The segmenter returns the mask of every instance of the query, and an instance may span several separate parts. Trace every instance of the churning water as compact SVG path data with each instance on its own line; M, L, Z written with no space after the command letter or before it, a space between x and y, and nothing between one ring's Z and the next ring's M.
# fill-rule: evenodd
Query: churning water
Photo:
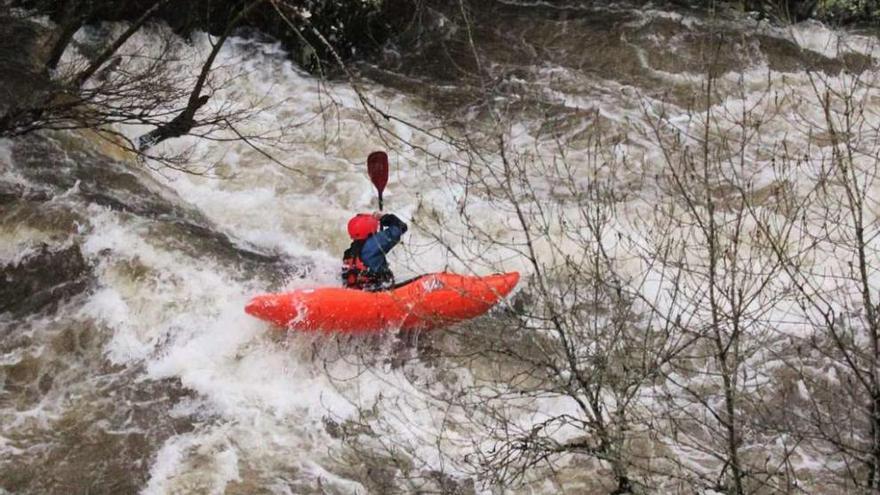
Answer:
M3 205L0 221L0 260L16 262L46 243L55 248L77 246L84 260L87 289L33 314L0 313L0 486L14 493L377 493L431 486L481 491L492 489L469 472L466 454L489 445L436 397L482 371L465 365L438 367L423 343L403 346L396 336L369 339L281 334L242 312L246 300L255 293L336 283L339 258L347 243L343 225L353 212L375 210L375 195L364 168L369 151L388 149L392 172L384 204L415 227L390 257L398 277L443 270L481 273L530 269L526 259L463 231L463 207L489 237L517 239L515 210L501 208L463 180L480 151L498 164L490 136L499 129L520 157L550 163L561 156L589 180L611 181L626 200L613 226L628 233L662 201L663 154L651 130L657 116L685 135L700 134L707 59L717 66L716 95L708 104L725 117L711 132L735 137L737 116L745 110L762 116L760 140L745 153L750 177L760 186L775 181L767 169L781 141L804 154L823 152L804 128L825 118L816 93L817 81L834 90L869 81L860 92L870 126L880 126L877 37L843 32L812 23L777 29L735 16L721 21L683 13L615 7L586 10L510 4L494 13L497 23L475 18L473 42L428 43L412 54L389 49L378 63L358 67L365 77L356 84L320 81L299 70L276 44L234 38L221 52L217 81L222 81L209 106L266 107L240 130L257 133L284 127L283 146L263 145L284 167L244 143L186 138L164 142L162 152L188 152L201 176L140 164L86 133L60 133L0 143L0 181L23 194ZM194 72L210 45L204 35L176 48L180 70ZM534 166L534 200L552 205L562 193L542 167ZM387 132L379 133L360 103L358 92L400 120L381 121ZM133 38L126 50L149 52L165 34L160 28ZM602 154L621 166L590 176L598 129ZM420 337L439 349L459 345L452 332ZM504 321L491 315L467 330L475 333ZM532 419L541 417L542 409L572 407L556 400L538 404ZM713 51L712 30L724 31L724 46ZM118 129L133 140L146 128ZM570 490L592 486L572 475ZM556 493L559 486L538 484L537 492ZM564 202L548 210L565 217ZM556 248L538 243L538 256ZM632 274L644 268L635 258Z

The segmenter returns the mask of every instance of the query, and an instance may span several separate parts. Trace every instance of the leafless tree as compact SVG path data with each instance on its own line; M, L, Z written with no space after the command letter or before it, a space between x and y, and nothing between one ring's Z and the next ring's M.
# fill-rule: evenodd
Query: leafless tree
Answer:
M868 107L854 105L874 87L863 83L847 99L832 91L819 91L823 134L830 148L828 159L812 166L822 173L806 177L796 175L810 159L765 136L764 126L789 118L779 100L779 86L769 78L764 91L746 98L746 81L719 72L710 62L693 109L673 115L657 101L645 105L643 139L661 153L662 163L638 164L656 171L656 184L646 181L634 186L623 177L635 168L597 128L577 149L560 134L542 135L531 151L512 141L505 108L493 107L491 123L456 142L460 154L443 162L450 181L463 187L457 214L447 215L420 204L414 224L460 265L482 272L512 258L526 263L529 275L509 306L488 320L435 339L441 354L430 366L468 369L469 377L425 388L432 402L451 412L444 439L463 430L474 434L465 461L478 481L505 488L547 477L563 486L572 481L572 471L589 467L592 491L611 493L650 492L799 493L829 484L814 478L802 459L819 458L843 489L859 486L868 491L877 478L871 469L872 403L870 347L876 249L875 201L871 195L877 160L877 125ZM817 262L850 251L852 263L829 275L816 269ZM364 421L380 431L383 420L379 414ZM808 338L793 330L807 323L814 329ZM830 362L839 378L829 378L821 366ZM774 167L778 175L768 180L765 167ZM749 104L723 105L725 97ZM845 378L857 388L839 387ZM815 126L804 133L820 134Z
M479 129L439 131L457 154L442 161L450 181L462 188L458 212L448 216L421 204L413 222L457 263L481 272L502 267L513 258L526 264L529 274L509 306L471 327L465 325L433 341L442 348L430 366L470 372L468 376L424 387L430 404L450 413L437 435L437 449L451 461L468 466L476 480L505 488L546 478L564 487L578 470L591 472L590 491L612 493L717 491L732 494L817 492L827 488L873 493L880 483L878 375L878 207L876 191L880 157L877 113L869 104L878 84L857 74L833 80L814 73L815 100L795 127L810 149L796 150L784 140L767 140L764 126L793 118L783 100L795 97L771 78L760 92L716 66L724 40L710 35L705 74L692 108L683 112L645 98L643 141L660 152L661 163L643 163L658 179L631 187L621 177L631 166L598 129L577 149L560 134L543 135L533 150L512 141L506 109L494 103L492 82L479 73L489 117ZM370 449L356 431L394 432L380 415L362 414L349 440L356 449ZM467 457L455 459L441 444L462 430L473 434ZM385 445L410 453L416 446L383 438ZM378 126L387 116L376 110Z
M876 111L871 108L868 95L877 91L877 82L867 73L854 72L841 83L821 73L810 74L815 99L797 115L798 121L810 134L813 144L808 153L792 154L774 170L781 180L805 183L789 201L790 216L798 221L783 225L755 215L762 233L793 284L792 306L807 327L798 343L798 352L784 360L799 379L801 390L795 425L822 461L826 483L851 493L873 493L880 489L880 366L880 299L877 282L880 263L877 181L880 165Z
M653 319L635 295L648 279L624 274L613 246L617 241L612 224L623 199L608 180L619 163L602 151L598 135L588 163L574 167L562 157L547 163L532 155L510 157L502 139L499 144L500 163L482 165L482 171L470 175L479 191L474 197L487 196L501 208L512 210L516 241L508 243L486 232L476 217L470 217L466 205L462 210L469 234L486 244L524 257L532 268L524 303L511 323L516 339L489 340L478 352L485 359L506 361L514 369L512 375L493 376L479 381L458 398L462 408L487 411L473 417L494 419L480 424L494 441L491 450L477 449L472 457L482 477L502 484L529 479L529 469L539 465L552 466L566 459L585 457L608 467L613 481L610 493L627 493L647 482L640 474L631 472L649 435L650 414L640 406L646 388L656 379L662 366L687 344L671 333L667 319ZM520 418L541 402L559 403L540 414L542 419L522 422ZM555 191L552 205L539 200L538 188L546 190L537 177L548 179Z
M694 346L665 370L664 383L668 446L687 453L675 461L688 478L706 488L739 495L763 491L788 491L784 475L795 443L768 450L763 440L769 431L754 411L767 406L763 392L774 353L784 339L775 331L773 316L790 289L783 281L781 264L761 237L749 213L765 207L776 184L755 184L754 152L760 147L760 128L753 123L765 120L774 109L744 107L737 115L717 106L718 96L714 85L717 79L710 61L702 92L701 111L692 112L684 129L667 120L662 109L647 116L664 159L660 185L669 201L668 208L659 208L649 223L672 226L673 244L649 244L643 255L646 262L659 262L676 272L675 332L693 337ZM711 469L704 464L709 459L714 463ZM693 461L704 457L703 465Z
M45 83L37 86L29 95L10 106L0 118L0 135L13 137L40 130L91 130L110 144L142 156L162 165L197 173L202 169L194 167L188 150L182 152L154 151L153 146L167 139L187 135L218 141L243 141L267 158L285 166L274 154L286 148L287 129L297 123L281 123L277 128L252 131L245 125L261 112L280 104L285 98L264 98L259 102L207 105L215 91L222 89L241 72L216 65L217 56L235 29L263 0L254 0L234 4L223 32L217 37L207 36L211 46L194 77L180 68L189 61L180 59L184 41L169 30L151 24L157 11L166 4L168 0L156 0L136 19L120 30L109 30L109 34L90 41L89 46L75 41L74 34L83 27L86 17L82 10L95 2L70 0L58 7L61 16L58 24L51 26L47 36L51 47L37 63L34 74L44 74ZM148 53L127 44L132 37L146 29L160 34ZM132 141L120 132L120 125L138 125L153 126L153 130ZM77 47L81 55L61 58ZM24 11L18 15L26 18L33 13Z

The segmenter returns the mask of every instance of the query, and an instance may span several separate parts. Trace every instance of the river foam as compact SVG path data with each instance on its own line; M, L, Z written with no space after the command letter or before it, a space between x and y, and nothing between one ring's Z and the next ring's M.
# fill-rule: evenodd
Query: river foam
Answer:
M578 241L566 238L563 220L577 222L582 211L568 208L569 191L547 177L558 163L558 139L571 144L567 157L585 191L595 183L612 184L628 199L607 226L606 249L619 257L627 275L644 277L643 294L659 304L669 304L670 281L646 265L637 248L651 245L653 231L643 226L664 210L662 180L664 157L651 134L651 122L662 119L667 130L692 139L706 129L699 112L686 106L705 82L704 75L653 59L642 46L629 52L640 76L619 80L588 66L544 59L522 74L510 75L502 63L491 66L531 104L559 115L560 133L546 133L548 118L515 106L520 94L499 95L494 122L480 107L458 115L442 115L419 97L376 82L321 82L295 67L279 45L233 37L218 57L217 88L207 108L262 108L240 131L273 135L288 125L281 142L255 141L284 167L244 143L181 138L160 144L159 153L192 153L199 176L153 166L152 179L180 202L201 212L221 234L287 260L307 260L312 267L284 280L278 290L336 284L348 216L377 208L364 163L370 150L387 149L393 167L384 203L414 227L390 257L399 278L439 270L484 273L490 270L521 270L525 280L534 270L519 247L510 250L469 236L462 212L491 240L523 241L516 211L463 184L462 178L482 173L451 131L443 141L396 121L381 123L410 144L382 137L361 105L357 91L383 109L424 129L442 131L447 121L473 120L475 142L500 128L521 160L533 160L523 171L535 187L522 193L530 214L547 211L549 236L533 245L537 259L553 260L578 251ZM394 479L406 465L417 477L439 472L460 480L474 475L464 455L493 448L492 439L479 437L480 412L447 406L442 396L472 386L476 379L464 365L448 374L411 347L401 350L395 335L360 340L337 336L285 335L243 313L248 298L273 284L263 276L247 273L207 251L198 256L175 247L176 238L161 228L163 220L83 202L76 191L55 200L84 217L73 237L95 269L95 288L66 310L76 326L95 328L98 352L112 368L105 372L131 384L162 383L187 395L162 408L144 405L155 421L185 420L185 431L170 431L145 451L146 476L141 493L312 492L365 493L380 466ZM717 126L736 138L735 117L747 110L766 108L762 129L769 144L788 139L793 148L808 148L800 128L822 123L822 108L812 103L811 77L822 77L836 91L850 86L856 75L812 75L801 70L775 71L759 56L743 70L721 74L715 112L730 118ZM8 440L34 422L34 430L50 430L70 405L57 389L46 400L3 415L0 452L19 457L27 446ZM800 48L836 58L840 46L877 59L872 37L851 36L814 24L802 24L778 36L791 36ZM523 412L513 421L523 431L555 414L577 413L574 403L557 397L515 403ZM51 238L44 230L22 226L3 234L0 260L22 257L22 248ZM746 167L756 188L773 186L775 178L768 170L775 147L750 147ZM181 73L195 73L198 59L211 49L207 35L199 33L190 44L175 40ZM695 30L705 23L683 14L646 11L629 28L645 29L655 18ZM66 323L39 314L22 326L27 334L59 334ZM596 176L594 148L585 136L600 126L611 142ZM797 308L780 305L773 311L782 331L800 337L805 328L789 317ZM160 29L135 36L127 50L155 49L168 34ZM6 143L0 143L4 182L28 185L13 169ZM2 354L2 363L17 364L42 351L39 341L26 350ZM700 467L701 455L681 448L682 461ZM119 129L132 140L148 129L133 125ZM371 453L366 460L351 453L352 436L364 451ZM578 432L562 426L556 439L573 439ZM538 491L551 494L558 487L547 480ZM499 167L500 159L489 152L486 167ZM669 85L670 98L649 85ZM869 124L880 126L876 111ZM492 491L477 482L477 491Z

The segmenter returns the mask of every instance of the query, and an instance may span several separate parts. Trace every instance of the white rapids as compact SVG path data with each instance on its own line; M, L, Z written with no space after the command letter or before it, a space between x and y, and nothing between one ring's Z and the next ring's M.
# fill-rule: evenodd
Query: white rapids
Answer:
M266 290L267 282L207 256L189 255L155 232L155 220L80 201L75 190L53 202L78 211L78 232L71 233L96 271L95 289L66 306L64 318L34 316L18 327L29 335L54 334L66 326L96 326L105 337L101 353L114 369L136 369L135 383L171 380L191 392L168 409L167 417L187 418L193 427L168 437L151 456L143 493L367 493L368 466L351 454L333 427L347 422L369 428L371 413L384 419L363 441L383 464L390 455L401 455L416 472L439 472L461 481L472 475L462 457L481 445L478 431L448 427L458 420L434 396L451 382L418 357L395 364L398 343L396 336L360 341L331 336L283 335L242 312L249 297ZM283 289L336 284L341 253L347 245L344 224L352 213L376 209L375 192L366 175L366 156L380 148L389 152L392 173L385 195L385 207L415 226L389 257L398 278L441 270L474 273L515 269L530 274L528 261L496 246L480 246L458 233L458 212L467 197L469 211L487 231L503 237L516 222L515 213L499 208L466 189L456 178L463 172L436 157L463 165L468 159L458 148L396 121L382 123L413 146L381 137L359 102L356 88L380 108L424 129L438 128L444 118L419 98L376 83L321 82L294 66L279 45L235 38L220 52L218 77L227 79L208 104L267 107L245 130L253 133L289 125L284 149L265 148L286 166L280 166L245 144L183 138L160 144L162 152L190 151L206 174L194 175L162 168L145 173L182 203L198 210L232 239L291 260L308 260L311 268L287 279ZM684 109L634 87L569 68L544 65L530 74L533 79L508 82L532 89L564 108L595 112L612 130L629 136L615 144L613 153L639 165L617 177L638 192L613 225L624 235L639 236L638 221L654 208L657 197L651 164L662 163L660 151L647 136L645 119L662 111L685 133L699 128ZM770 118L762 129L768 143L786 136L794 146L805 146L797 119L821 119L820 109L797 103L812 96L811 75L803 71L775 72L758 62L746 72L724 74L719 81L724 98L716 106L734 116L740 109L769 106L768 87L787 93L789 117ZM791 37L800 48L835 57L842 48L880 60L876 38L834 31L813 22L770 34ZM67 397L55 391L30 410L0 409L0 457L21 455L21 449L6 438L32 427L39 431L65 415ZM517 114L505 123L513 148L535 155L553 156L555 143L538 132L542 122ZM5 262L19 260L24 249L57 235L39 227L20 226L1 231L0 258ZM664 73L645 55L638 63L671 86L700 84L701 74ZM7 141L0 144L0 179L18 183ZM753 180L770 182L764 150L753 150ZM180 52L194 56L210 49L203 34ZM132 39L129 50L150 49L152 33ZM0 352L0 363L14 363L27 358L23 351ZM846 86L854 75L823 76L832 88ZM880 125L880 102L875 94L862 96L872 101L873 125ZM571 163L586 162L590 149L573 149L567 158ZM565 408L571 405L548 401L536 405L533 419L542 417L540 408ZM537 182L536 193L552 198L553 184ZM120 130L133 140L147 129L131 127ZM194 71L197 64L182 56L181 70ZM880 79L877 64L860 77ZM558 486L538 484L537 492L554 493ZM461 368L454 379L467 383L470 372ZM627 268L637 274L645 267L635 259ZM430 227L439 223L449 226L447 233ZM568 129L573 140L584 126ZM476 491L493 489L477 482ZM683 24L701 21L678 17ZM626 251L623 244L608 247Z

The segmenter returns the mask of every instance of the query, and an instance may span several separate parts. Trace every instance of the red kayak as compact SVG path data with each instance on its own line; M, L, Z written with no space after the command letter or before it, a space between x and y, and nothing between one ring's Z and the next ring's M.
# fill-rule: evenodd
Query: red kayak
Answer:
M387 329L429 329L476 317L487 311L514 288L519 279L519 273L512 272L481 277L442 273L424 275L391 290L378 292L368 292L344 288L303 289L285 293L255 296L244 309L248 314L277 325L297 330L358 333L379 331Z

